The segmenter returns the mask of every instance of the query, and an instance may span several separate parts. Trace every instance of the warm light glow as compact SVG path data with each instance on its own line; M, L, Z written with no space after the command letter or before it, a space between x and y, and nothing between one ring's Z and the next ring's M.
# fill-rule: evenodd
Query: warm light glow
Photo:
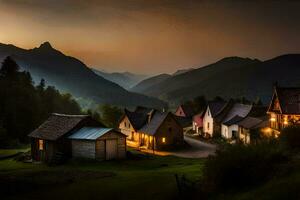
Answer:
M163 144L164 143L166 142L166 138L164 136L162 139Z
M275 121L277 120L273 117L271 117L270 121L276 122Z
M39 150L44 150L44 141L43 140L39 140Z

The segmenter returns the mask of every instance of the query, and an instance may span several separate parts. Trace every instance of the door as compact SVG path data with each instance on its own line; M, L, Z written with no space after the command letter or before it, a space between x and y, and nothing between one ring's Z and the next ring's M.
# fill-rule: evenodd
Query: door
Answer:
M110 140L106 140L106 160L116 159L117 157L117 139L114 139Z

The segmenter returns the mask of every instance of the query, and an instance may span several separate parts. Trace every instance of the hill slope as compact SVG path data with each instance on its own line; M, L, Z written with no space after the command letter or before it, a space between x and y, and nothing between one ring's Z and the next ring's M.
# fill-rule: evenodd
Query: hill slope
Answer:
M62 91L71 93L76 97L82 97L91 99L98 103L106 103L123 106L132 106L141 105L156 107L160 107L165 106L163 102L154 98L150 98L139 94L129 92L118 85L107 80L97 75L83 63L79 60L73 57L67 56L52 47L49 42L45 42L40 47L28 50L23 49L10 45L0 44L0 60L3 60L7 56L12 56L24 70L29 71L32 75L35 82L39 82L40 78L44 78L49 85L53 85Z
M147 89L143 94L160 97L162 99L172 102L178 102L195 97L200 95L204 95L209 98L212 98L216 96L222 96L226 98L236 97L240 97L242 96L253 99L260 97L265 103L271 98L272 90L272 84L277 81L280 84L287 86L300 86L300 54L291 54L277 57L273 59L262 62L257 60L253 60L246 58L232 57L223 59L210 65L203 67L175 76L173 76Z
M148 77L145 75L134 74L129 72L119 73L120 72L107 73L96 69L92 69L96 74L112 82L116 83L122 87L126 89L128 89L132 87L144 79Z
M155 85L156 85L169 78L172 77L171 75L167 74L159 74L161 75L154 76L144 80L139 83L135 86L130 89L130 91L141 93L143 93L147 91L150 88Z

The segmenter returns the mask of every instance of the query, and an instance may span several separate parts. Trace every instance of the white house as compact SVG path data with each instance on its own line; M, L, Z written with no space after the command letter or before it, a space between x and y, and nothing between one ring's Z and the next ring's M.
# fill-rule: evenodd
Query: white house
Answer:
M235 103L228 112L222 121L221 132L222 137L226 139L238 138L238 136L239 126L237 125L237 121L238 122L245 118L250 112L252 108L252 105L248 105L237 103Z
M203 133L208 136L211 137L213 137L215 132L220 132L220 124L218 119L216 118L220 115L227 105L227 102L223 101L213 101L209 102L203 118Z

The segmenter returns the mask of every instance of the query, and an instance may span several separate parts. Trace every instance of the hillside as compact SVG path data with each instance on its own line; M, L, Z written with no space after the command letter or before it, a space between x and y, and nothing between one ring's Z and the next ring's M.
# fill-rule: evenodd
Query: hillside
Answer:
M277 57L263 62L246 58L232 57L223 59L215 63L169 78L149 88L142 93L152 96L156 96L171 102L177 102L195 97L200 95L204 95L209 98L212 98L216 96L222 96L226 98L236 97L237 98L243 96L252 99L259 97L266 103L271 98L272 90L272 86L276 81L285 86L300 86L300 54L291 54Z
M37 48L26 50L10 45L0 44L0 60L2 61L5 57L9 56L13 57L22 68L24 70L29 71L32 75L35 82L38 83L43 77L48 85L53 85L60 90L64 92L69 92L76 97L80 97L90 99L98 103L106 103L123 106L131 106L142 105L154 107L160 107L165 106L163 102L154 98L150 98L139 94L129 92L118 85L103 78L97 75L83 63L79 60L73 57L67 56L52 47L47 41Z
M94 69L92 68L93 71L98 75L112 82L116 83L122 87L126 89L128 89L134 86L141 81L147 77L146 75L134 74L135 73L126 72L120 73L122 72L116 72L110 73L104 72L100 70Z
M173 76L169 75L170 74L159 74L161 75L154 76L144 80L139 83L135 86L130 89L130 91L141 93L147 92L146 91L153 86L157 85L163 81Z

